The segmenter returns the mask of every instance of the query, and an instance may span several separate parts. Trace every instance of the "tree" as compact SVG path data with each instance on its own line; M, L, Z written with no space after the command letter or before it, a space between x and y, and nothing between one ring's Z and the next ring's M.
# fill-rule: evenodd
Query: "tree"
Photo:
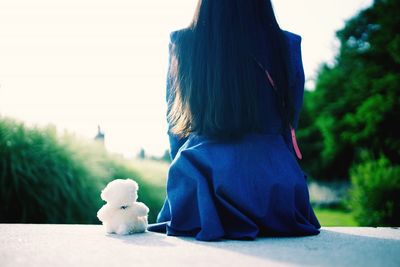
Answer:
M341 46L333 66L324 65L320 70L317 79L315 91L305 94L305 105L300 123L299 140L304 143L303 149L306 156L303 167L319 179L347 178L350 166L356 161L360 151L368 150L371 154L377 157L381 154L386 155L389 160L395 164L400 163L400 127L397 126L400 109L400 36L400 0L376 0L372 6L364 10L348 21L343 29L337 32Z

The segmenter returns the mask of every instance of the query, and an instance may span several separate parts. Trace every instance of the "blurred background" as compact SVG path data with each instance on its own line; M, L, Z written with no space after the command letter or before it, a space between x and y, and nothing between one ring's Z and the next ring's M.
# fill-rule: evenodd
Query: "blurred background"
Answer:
M165 95L169 32L189 25L197 0L148 1L108 0L0 0L0 222L41 223L99 223L95 214L102 204L99 191L112 179L132 177L140 183L139 199L150 207L149 221L153 223L165 197L165 180L169 163ZM307 174L312 203L323 226L400 226L400 129L399 125L400 84L400 2L396 0L343 0L329 1L307 0L272 0L281 28L302 35L302 54L306 77L306 89L298 133L298 139L304 158L300 163Z

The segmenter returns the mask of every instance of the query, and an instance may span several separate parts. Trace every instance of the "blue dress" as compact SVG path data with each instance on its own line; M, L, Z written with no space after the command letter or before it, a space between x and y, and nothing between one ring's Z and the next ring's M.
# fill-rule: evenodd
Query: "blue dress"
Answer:
M294 154L289 132L285 134L280 134L281 120L275 93L266 82L264 74L260 71L259 84L261 91L261 111L265 120L265 131L261 134L248 134L238 141L218 142L196 135L190 135L186 140L169 133L172 162L167 176L167 197L157 219L157 224L150 225L149 231L165 232L169 235L184 236L193 236L200 240L209 241L223 238L232 239L253 239L259 236L298 236L318 234L320 226L310 204L306 176L299 166ZM289 87L295 101L295 115L294 125L296 129L303 99L304 87L304 74L301 56L301 37L289 32L285 32L290 50ZM267 50L261 46L257 56L259 61L269 68ZM174 43L179 31L171 33L171 43ZM169 95L170 79L167 79L167 100ZM261 35L260 45L266 40Z

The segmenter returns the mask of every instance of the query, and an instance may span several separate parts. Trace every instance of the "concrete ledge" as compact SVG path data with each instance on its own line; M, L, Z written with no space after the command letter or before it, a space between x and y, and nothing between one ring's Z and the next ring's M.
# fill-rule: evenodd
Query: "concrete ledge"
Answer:
M331 227L323 228L320 235L310 237L288 238L260 238L255 241L236 241L202 242L189 238L168 237L162 234L148 233L126 236L106 235L100 225L60 225L0 224L0 266L107 266L218 266L359 266L400 266L400 230L392 228L365 228Z

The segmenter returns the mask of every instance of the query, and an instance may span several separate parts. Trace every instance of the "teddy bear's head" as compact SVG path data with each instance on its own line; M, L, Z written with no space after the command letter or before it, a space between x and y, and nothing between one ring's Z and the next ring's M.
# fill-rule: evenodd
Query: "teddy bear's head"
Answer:
M132 203L136 201L138 197L137 192L139 187L137 183L131 179L117 179L112 181L102 190L101 194L101 198L109 204L113 206L128 206Z

